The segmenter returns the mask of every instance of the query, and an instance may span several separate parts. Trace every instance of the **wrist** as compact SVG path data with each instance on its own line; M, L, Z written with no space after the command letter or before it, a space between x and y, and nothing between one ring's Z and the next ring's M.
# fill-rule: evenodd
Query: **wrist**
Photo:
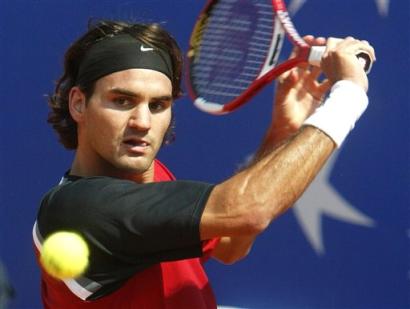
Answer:
M305 120L304 125L310 125L316 127L326 133L336 144L339 148L349 133L354 127L356 122L365 110L368 104L368 98L363 88L351 81L347 80L342 80L334 84L327 99L309 118Z
M287 124L285 124L281 126L271 126L264 136L263 143L265 145L269 145L274 146L289 138L291 136L297 132L297 129L295 129Z

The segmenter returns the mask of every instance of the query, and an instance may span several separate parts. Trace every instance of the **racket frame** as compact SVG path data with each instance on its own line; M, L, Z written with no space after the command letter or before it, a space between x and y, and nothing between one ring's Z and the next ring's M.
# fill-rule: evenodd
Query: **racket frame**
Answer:
M317 52L311 53L311 46L303 40L295 28L291 20L285 4L283 0L272 0L272 9L274 13L274 21L275 25L269 52L258 76L249 86L249 87L234 99L228 103L224 104L210 102L199 96L195 92L192 86L190 73L190 69L186 69L186 74L188 93L193 99L196 107L205 112L217 115L221 115L232 112L244 104L266 85L280 75L301 63L310 61L320 63L321 52ZM209 0L201 12L191 35L189 50L187 54L188 68L191 66L191 60L195 53L199 41L198 36L198 28L202 26L206 22L210 8L218 0ZM275 59L279 56L285 35L294 46L298 47L297 53L294 57L276 65L268 65L269 59Z

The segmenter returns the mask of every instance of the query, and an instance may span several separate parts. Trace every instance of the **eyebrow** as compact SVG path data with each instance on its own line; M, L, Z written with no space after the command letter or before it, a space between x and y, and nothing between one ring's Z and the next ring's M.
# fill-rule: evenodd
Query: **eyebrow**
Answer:
M113 88L109 90L109 93L123 95L130 97L136 98L140 98L141 96L141 95L137 93L124 88ZM157 96L152 98L153 100L166 101L172 101L172 99L173 99L171 95L163 95L161 96Z

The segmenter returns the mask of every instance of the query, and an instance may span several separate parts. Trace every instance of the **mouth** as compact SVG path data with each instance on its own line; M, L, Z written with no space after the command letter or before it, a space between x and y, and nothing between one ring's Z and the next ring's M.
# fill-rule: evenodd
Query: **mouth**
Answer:
M123 143L129 152L139 154L144 154L148 149L150 145L151 144L147 141L142 139L134 138L128 138L124 140Z

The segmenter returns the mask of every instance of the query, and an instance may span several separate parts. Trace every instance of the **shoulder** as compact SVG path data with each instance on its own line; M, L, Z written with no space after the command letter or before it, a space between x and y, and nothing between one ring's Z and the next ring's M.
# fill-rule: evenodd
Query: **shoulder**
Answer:
M93 202L98 202L106 199L107 195L118 194L121 192L126 192L130 190L135 190L144 186L131 181L108 177L97 176L99 177L70 178L66 179L46 193L42 200L42 206L52 203L60 205L60 210L63 206L67 206L67 202L69 201L77 207L80 205L87 205Z
M58 185L54 187L45 194L41 201L37 217L38 224L41 231L46 227L50 231L54 229L76 229L93 222L95 220L106 215L110 212L112 217L115 213L115 208L109 207L112 203L112 199L117 199L122 195L133 190L137 190L141 185L135 183L131 181L124 180L107 177L94 177L76 178L68 177Z
M68 179L48 192L44 197L41 202L38 218L47 221L57 222L64 221L86 222L98 219L105 222L108 218L121 220L125 217L136 216L145 218L153 215L152 209L163 209L162 213L170 212L176 208L193 206L204 203L214 185L200 182L186 181L168 181L153 183L141 184L131 181L108 177L84 177L86 178Z

